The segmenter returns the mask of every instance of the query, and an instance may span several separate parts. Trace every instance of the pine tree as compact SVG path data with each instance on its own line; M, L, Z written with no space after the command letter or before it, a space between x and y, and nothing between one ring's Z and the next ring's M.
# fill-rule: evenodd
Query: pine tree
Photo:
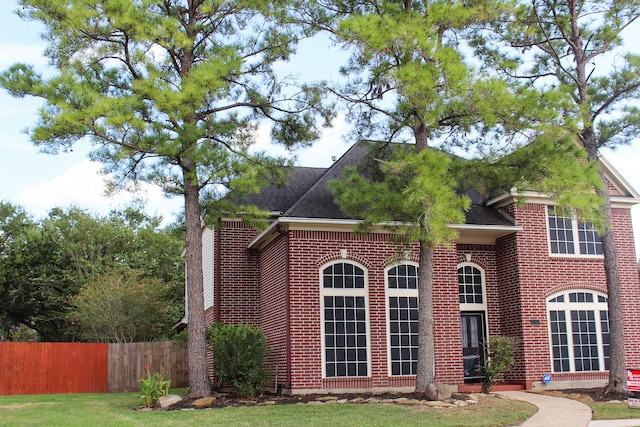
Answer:
M69 149L77 142L91 142L94 148L92 157L104 163L106 171L114 173L118 183L145 181L157 184L169 195L181 195L184 199L186 230L186 250L189 338L188 344L190 389L191 396L206 396L210 393L207 375L202 270L201 226L203 220L212 223L225 214L234 215L239 210L221 200L229 189L237 193L257 191L262 181L270 178L270 167L284 162L250 151L260 120L273 123L272 139L289 147L309 142L317 137L316 114L328 120L331 114L320 106L320 92L305 87L293 88L275 74L273 66L293 55L297 43L308 31L295 24L310 7L305 2L276 0L21 0L21 16L42 22L49 45L46 53L58 73L50 77L42 77L30 65L16 64L2 74L0 83L15 96L36 96L46 100L38 121L30 131L31 140L46 151L55 153Z

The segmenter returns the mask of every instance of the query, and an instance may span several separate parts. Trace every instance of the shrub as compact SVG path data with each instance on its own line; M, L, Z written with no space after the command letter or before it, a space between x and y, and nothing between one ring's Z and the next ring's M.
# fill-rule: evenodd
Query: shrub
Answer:
M254 396L266 384L267 372L263 365L268 351L265 337L262 331L258 329L245 324L236 325L216 323L207 329L207 340L209 348L213 352L214 372L220 382L225 381L229 382L240 396Z
M514 361L512 340L508 337L503 337L497 336L490 339L486 344L486 356L484 364L481 367L481 371L485 378L483 382L482 389L482 393L488 393L502 376L502 374L510 369Z

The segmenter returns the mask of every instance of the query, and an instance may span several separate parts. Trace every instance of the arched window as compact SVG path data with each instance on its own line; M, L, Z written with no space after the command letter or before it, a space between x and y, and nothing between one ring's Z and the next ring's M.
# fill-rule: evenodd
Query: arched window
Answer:
M553 372L570 372L603 371L609 369L609 339L608 306L606 295L595 291L587 290L568 290L551 296L547 301L547 308L550 332L550 341Z
M417 370L418 350L418 268L416 263L406 263L390 267L386 273L388 349L389 358L389 369L390 375L415 375Z
M480 309L484 310L486 306L484 286L484 272L477 265L470 263L463 263L458 266L458 268L459 301L462 307L460 308L463 310L475 309L476 310Z
M368 325L367 279L365 270L356 264L348 262L337 262L321 268L321 287L323 338L323 360L325 377L367 377L369 372Z

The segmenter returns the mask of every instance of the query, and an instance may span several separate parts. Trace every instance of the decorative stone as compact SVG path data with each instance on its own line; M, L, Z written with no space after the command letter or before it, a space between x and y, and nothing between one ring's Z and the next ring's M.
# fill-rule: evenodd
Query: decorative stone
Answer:
M192 405L199 408L208 406L212 404L216 399L216 397L211 396L213 397L206 397L200 398L192 402Z
M276 405L276 401L272 400L268 400L259 403L258 406L271 406Z
M414 399L405 399L396 403L403 405L423 405L425 401Z
M315 400L323 402L336 401L338 398L335 396L323 396L315 399Z
M448 403L440 401L427 401L426 400L425 405L432 407L439 408L449 408L451 405Z
M439 401L443 401L451 398L452 394L453 394L453 390L452 386L444 384L429 384L425 392L425 396L431 400Z
M162 396L156 401L156 406L162 409L164 409L172 405L181 401L183 401L181 397L177 395L164 395L166 396Z

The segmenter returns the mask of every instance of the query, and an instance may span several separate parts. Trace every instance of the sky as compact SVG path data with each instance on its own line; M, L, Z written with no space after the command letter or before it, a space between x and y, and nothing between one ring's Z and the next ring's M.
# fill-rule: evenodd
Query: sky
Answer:
M76 145L73 152L51 155L42 153L30 142L25 130L36 121L38 108L42 105L41 101L31 98L14 98L0 88L0 200L24 207L26 211L37 218L46 215L49 210L55 207L79 206L95 214L105 214L111 210L126 206L134 200L142 200L147 213L161 216L169 223L182 209L182 198L167 199L157 187L146 186L140 194L121 192L109 198L104 195L104 176L100 174L100 164L89 161L88 156L90 147L86 144ZM42 56L46 44L39 38L43 28L37 23L24 21L13 13L19 7L16 0L0 0L0 70L4 70L14 63L24 62L45 70L48 60ZM335 60L346 56L334 46L307 45L302 47L295 63L288 64L290 73L300 75L310 79L327 79L336 78L341 60ZM349 128L340 114L332 128L324 130L320 139L309 148L296 152L297 163L302 166L319 167L329 167L332 156L341 156L351 144L344 137ZM634 139L629 145L621 147L615 151L607 150L602 153L635 190L640 192L640 139ZM636 253L640 255L640 206L635 206L632 211L636 244ZM268 133L265 129L257 144L266 150L269 146ZM626 35L627 39L638 40L640 21L633 29L632 36Z

